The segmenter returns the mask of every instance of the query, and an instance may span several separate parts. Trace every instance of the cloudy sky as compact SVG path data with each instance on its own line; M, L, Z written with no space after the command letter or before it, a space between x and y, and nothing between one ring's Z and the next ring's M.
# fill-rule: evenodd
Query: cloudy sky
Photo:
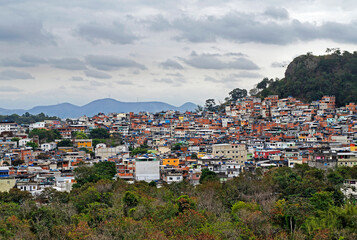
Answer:
M82 105L96 99L110 97L122 101L163 101L175 105L180 105L188 101L202 105L207 98L223 100L233 88L244 88L249 90L264 77L283 77L286 65L296 56L310 52L314 54L324 54L326 48L338 48L352 52L357 50L357 2L353 0L298 0L294 1L278 0L248 0L244 1L232 0L177 0L173 1L157 0L63 0L59 1L37 0L1 0L0 5L0 98L0 108L30 108L37 105L47 105L65 102Z

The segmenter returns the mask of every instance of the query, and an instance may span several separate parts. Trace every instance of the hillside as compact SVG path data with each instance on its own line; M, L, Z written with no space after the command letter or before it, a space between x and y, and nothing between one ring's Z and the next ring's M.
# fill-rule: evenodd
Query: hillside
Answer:
M319 56L315 56L309 53L295 58L287 67L284 78L280 80L278 79L275 80L266 78L256 85L257 96L264 97L271 95L279 95L279 97L284 97L293 96L309 102L320 99L324 95L332 95L336 96L336 102L338 106L342 106L350 102L357 102L357 52L352 53L346 52L341 53L338 49L331 54Z

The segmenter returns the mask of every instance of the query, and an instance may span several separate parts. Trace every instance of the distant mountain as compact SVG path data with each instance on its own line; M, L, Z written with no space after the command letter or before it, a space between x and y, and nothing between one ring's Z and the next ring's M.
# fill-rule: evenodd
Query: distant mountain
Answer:
M295 58L288 66L283 79L270 79L266 78L258 84L256 89L251 89L257 91L257 96L264 97L271 95L279 95L279 97L285 97L292 96L309 102L321 99L322 96L327 95L334 95L336 98L336 104L343 107L346 103L357 102L357 52L350 53L346 51L342 53L337 49L331 54L319 56L315 56L309 53Z
M148 112L157 112L169 110L174 110L183 112L186 111L194 111L197 107L195 103L188 102L178 107L162 102L124 102L118 101L114 99L108 98L93 101L83 106L78 106L68 103L63 103L55 105L43 106L37 106L28 110L18 109L11 110L9 109L0 108L0 115L9 115L15 113L21 115L28 111L31 114L36 114L43 113L50 116L57 116L63 118L79 117L84 115L88 116L92 116L101 112L105 113L118 112L116 113L125 112L135 112L135 113L143 111Z

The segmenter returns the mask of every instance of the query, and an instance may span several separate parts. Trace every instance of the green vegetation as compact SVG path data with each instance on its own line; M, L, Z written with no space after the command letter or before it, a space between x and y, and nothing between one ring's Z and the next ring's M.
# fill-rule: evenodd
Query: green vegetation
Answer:
M332 54L320 56L315 56L309 53L295 58L288 66L283 79L272 79L264 78L261 82L257 84L256 88L251 90L252 94L262 97L266 97L270 95L279 95L279 97L285 97L292 96L303 100L309 102L321 99L325 95L335 95L337 106L343 106L351 102L357 102L357 52L352 53L345 51L343 53L338 49L328 49L327 52Z
M93 139L108 139L110 136L107 130L102 128L95 128L97 129L92 129L90 132L90 138Z
M61 140L61 141L57 143L57 147L72 147L73 145L72 141L68 139L65 139Z
M69 193L61 193L51 189L47 189L34 198L27 192L13 189L8 193L0 193L0 238L5 239L287 239L357 239L357 206L355 202L344 198L340 190L341 184L338 177L356 177L357 167L349 168L339 168L334 171L324 172L301 164L294 168L274 168L263 174L252 174L247 172L237 178L223 183L207 179L201 184L195 187L186 182L165 184L159 189L153 183L139 182L128 184L122 180L111 180L116 168L112 163L104 162L90 167L82 166L76 169L77 186Z
M7 115L0 115L0 121L12 121L17 123L18 124L28 124L37 122L41 122L45 120L61 120L57 117L53 116L52 117L48 116L43 113L38 114L36 115L32 115L27 112L25 114L21 115L21 116L17 114Z
M33 150L35 150L39 147L37 143L30 141L31 142L27 142L26 145L26 146L31 147L32 147Z
M29 137L32 138L35 136L38 136L39 140L41 143L46 142L51 142L55 140L56 139L61 139L62 137L58 131L59 130L53 129L55 130L38 129L34 129L29 132Z
M144 154L148 153L148 146L144 144L145 145L142 145L136 148L129 147L130 155L133 156L140 154Z
M208 170L210 169L204 168L206 169L202 169L202 171L201 176L199 181L201 184L208 181L215 181L219 180L218 177L217 177L215 172Z
M105 179L110 180L115 176L116 172L116 167L114 162L101 162L94 164L94 166L83 166L79 167L74 170L77 183L72 187L77 188L78 188L82 186L86 183L96 182L102 179Z
M77 131L72 133L73 137L73 138L78 139L88 139L88 137L85 133L80 131Z

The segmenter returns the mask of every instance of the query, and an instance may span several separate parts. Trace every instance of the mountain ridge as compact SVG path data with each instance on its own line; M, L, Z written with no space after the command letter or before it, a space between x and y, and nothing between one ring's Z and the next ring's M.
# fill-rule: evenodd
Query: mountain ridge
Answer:
M81 106L76 105L67 102L53 105L41 105L33 107L27 110L23 109L10 109L0 108L0 115L4 115L17 114L21 115L28 111L31 114L36 114L43 113L50 116L56 116L62 118L71 118L83 116L83 115L92 116L100 112L106 113L117 112L117 113L124 112L135 112L135 113L143 111L146 112L156 112L168 110L183 111L192 111L196 109L197 105L191 102L187 102L178 107L167 103L158 101L142 102L124 102L111 98L104 98L102 99L97 99L90 102Z

